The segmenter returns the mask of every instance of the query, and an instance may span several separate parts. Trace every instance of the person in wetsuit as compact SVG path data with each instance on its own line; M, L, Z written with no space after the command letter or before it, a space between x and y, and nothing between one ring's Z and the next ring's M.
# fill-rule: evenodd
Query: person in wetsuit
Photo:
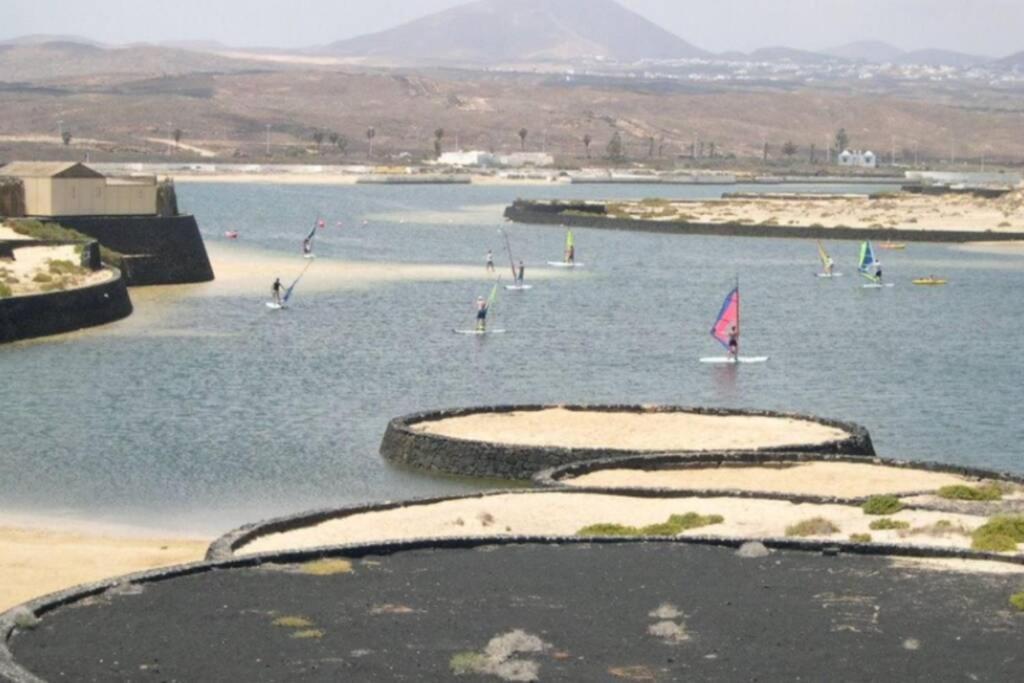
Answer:
M493 252L489 249L486 256L486 269L488 273L493 273L495 270L495 265L494 263Z
M521 259L518 265L518 269L516 277L517 283L521 287L524 283L524 278L525 268L524 263Z
M279 306L283 305L282 297L281 292L282 292L283 286L279 278L276 278L272 286L272 290L273 302Z
M482 297L478 297L476 302L477 308L476 321L477 319L477 330L483 332L486 328L486 320L489 308L486 300Z
M878 264L875 271L875 279L878 284L882 284L882 267Z
M729 331L728 346L728 352L731 359L738 359L739 332L736 326L732 326Z

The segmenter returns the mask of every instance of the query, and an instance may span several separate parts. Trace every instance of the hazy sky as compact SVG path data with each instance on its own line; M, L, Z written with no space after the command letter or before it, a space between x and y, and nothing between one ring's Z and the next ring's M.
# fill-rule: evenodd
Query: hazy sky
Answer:
M777 44L814 50L863 39L883 40L907 49L935 47L1000 56L1024 50L1024 0L619 0L623 3L700 47L713 51L745 50ZM0 0L0 39L35 33L75 34L113 43L144 41L215 39L233 45L296 47L323 44L384 28L444 8L463 3L459 0Z

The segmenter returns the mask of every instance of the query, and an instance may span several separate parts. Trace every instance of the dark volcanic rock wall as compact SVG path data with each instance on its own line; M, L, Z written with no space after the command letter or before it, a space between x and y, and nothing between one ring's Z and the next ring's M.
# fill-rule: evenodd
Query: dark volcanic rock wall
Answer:
M214 280L214 274L194 216L178 216L93 216L44 219L71 228L96 239L104 246L125 255L124 271L127 285L134 286L194 283Z
M0 343L58 334L108 323L127 317L133 310L124 278L117 271L114 280L92 286L70 290L0 299Z

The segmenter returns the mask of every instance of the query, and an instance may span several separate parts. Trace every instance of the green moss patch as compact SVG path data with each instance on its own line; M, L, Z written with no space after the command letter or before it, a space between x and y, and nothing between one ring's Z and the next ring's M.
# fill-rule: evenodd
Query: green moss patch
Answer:
M680 515L673 515L665 522L650 525L643 527L636 527L610 523L601 523L584 527L577 532L576 536L675 536L685 531L722 523L725 519L720 515L701 515L691 512Z
M321 639L324 635L324 631L317 629L307 629L305 630L297 631L290 636L295 639Z
M1020 592L1010 597L1010 604L1019 610L1024 612L1024 592Z
M850 535L850 541L857 543L868 543L872 542L872 538L871 534L863 533L856 533Z
M910 523L903 521L895 520L886 518L872 521L869 527L872 530L880 531L883 530L905 530L910 529Z
M282 616L272 621L273 625L284 628L290 628L303 629L311 627L313 625L312 621L304 617L296 616Z
M939 489L938 496L947 499L954 500L977 501L997 501L1002 499L1002 489L998 486L994 484L986 484L975 487L964 485L956 485L943 487Z
M351 561L341 559L323 559L303 564L299 569L300 573L316 576L327 576L352 573L353 569Z
M486 655L476 652L461 652L456 654L450 659L449 666L453 674L459 676L475 674L479 672L486 667L488 660Z
M12 297L13 293L9 285L3 282L0 282L0 298Z
M862 506L864 513L868 515L891 515L897 513L905 507L898 497L890 495L871 496Z
M795 537L825 536L834 534L840 531L839 527L827 519L820 517L815 517L797 523L786 528L786 536Z

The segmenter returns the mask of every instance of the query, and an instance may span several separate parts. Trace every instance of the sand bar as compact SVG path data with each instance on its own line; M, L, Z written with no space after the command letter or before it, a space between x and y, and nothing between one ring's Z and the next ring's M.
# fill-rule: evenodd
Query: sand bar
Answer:
M663 522L671 515L691 512L723 515L724 523L695 530L683 535L710 535L733 538L783 537L787 526L814 517L824 517L838 526L841 532L821 538L844 540L854 533L870 533L874 541L887 541L918 545L966 548L970 546L969 537L963 534L932 535L923 533L903 537L899 531L870 531L869 524L878 517L866 516L858 506L795 504L785 501L732 498L643 498L598 494L543 492L523 494L503 494L481 498L471 498L356 515L289 532L259 538L237 551L243 555L265 552L364 542L426 538L499 536L508 535L575 535L581 528L598 523L613 523L640 526ZM985 518L971 515L904 510L892 518L909 522L914 528L932 526L941 519L971 530L984 523Z
M633 469L607 469L563 480L565 484L576 487L617 488L652 488L686 490L726 490L848 498L856 498L877 495L934 491L944 486L975 483L967 478L952 474L869 464L841 462L810 462L806 463L748 466L731 466L669 469L653 471Z
M675 450L702 451L761 448L824 443L847 438L849 434L843 430L809 421L789 418L752 416L723 416L678 412L621 412L579 411L555 408L536 411L519 411L507 413L483 413L414 424L411 428L416 431L455 438L513 445L579 448L609 448L636 451L666 451Z
M209 541L192 539L148 537L127 533L62 530L32 526L6 526L0 526L0 612L37 597L78 585L135 572L202 560Z

